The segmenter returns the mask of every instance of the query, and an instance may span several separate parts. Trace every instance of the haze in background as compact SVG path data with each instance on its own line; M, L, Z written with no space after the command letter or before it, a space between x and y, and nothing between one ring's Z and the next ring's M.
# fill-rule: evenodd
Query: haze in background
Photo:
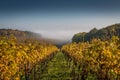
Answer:
M63 40L70 40L75 33L82 32L87 32L91 29L95 27L99 29L115 23L120 23L120 1L118 0L75 0L6 0L2 1L2 0L0 2L0 28L26 30L31 31L42 34L43 37L49 38L53 38Z

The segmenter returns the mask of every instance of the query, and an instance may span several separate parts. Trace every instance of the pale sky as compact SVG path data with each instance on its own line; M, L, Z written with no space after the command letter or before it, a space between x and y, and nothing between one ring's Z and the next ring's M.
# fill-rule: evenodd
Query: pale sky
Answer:
M0 28L26 30L31 31L42 34L42 36L49 38L62 39L67 40L65 39L69 39L70 40L73 36L75 34L81 32L87 32L91 30L91 29L95 27L99 29L113 24L120 23L120 1L118 0L103 0L99 1L93 0L87 1L89 0L50 0L52 1L48 0L22 0L18 2L16 1L18 0L5 0L2 2L0 2Z

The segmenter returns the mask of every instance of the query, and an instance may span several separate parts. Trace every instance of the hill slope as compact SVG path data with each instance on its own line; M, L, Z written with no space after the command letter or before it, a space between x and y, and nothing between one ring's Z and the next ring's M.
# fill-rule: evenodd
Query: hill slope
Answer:
M87 33L86 32L80 33L75 34L72 39L72 42L76 42L89 41L94 38L99 38L97 39L105 40L109 39L113 36L117 36L120 37L120 24L116 24L109 26L105 28L103 28L99 30L95 28L91 30Z
M59 47L64 44L69 42L70 41L66 41L55 39L50 38L52 39L49 38L44 38L46 37L41 35L41 34L28 31L24 31L9 29L0 29L0 37L5 36L9 38L9 37L11 34L15 36L18 40L23 41L21 40L32 39L36 39L41 41L41 40L49 43L57 45Z
M18 40L23 40L33 38L37 39L42 37L40 36L42 35L28 31L23 31L10 29L0 29L0 36L4 36L9 37L10 35L14 35Z

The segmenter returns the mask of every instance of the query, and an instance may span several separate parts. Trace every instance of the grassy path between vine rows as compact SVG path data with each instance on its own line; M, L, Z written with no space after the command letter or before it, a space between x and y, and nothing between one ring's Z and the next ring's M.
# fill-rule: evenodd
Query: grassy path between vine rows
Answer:
M62 52L58 52L53 58L50 62L48 62L47 66L43 73L41 75L41 79L39 80L72 80L71 76L70 78L70 73L71 71L68 67L67 63L64 56Z

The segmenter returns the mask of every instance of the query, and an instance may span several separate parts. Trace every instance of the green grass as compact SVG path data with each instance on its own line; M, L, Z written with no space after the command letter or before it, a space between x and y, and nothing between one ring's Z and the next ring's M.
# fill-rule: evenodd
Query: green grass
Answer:
M69 69L67 63L63 54L64 53L58 52L53 58L50 62L48 62L47 66L43 73L39 76L41 76L41 79L39 80L72 80L72 77L70 77L71 70Z

